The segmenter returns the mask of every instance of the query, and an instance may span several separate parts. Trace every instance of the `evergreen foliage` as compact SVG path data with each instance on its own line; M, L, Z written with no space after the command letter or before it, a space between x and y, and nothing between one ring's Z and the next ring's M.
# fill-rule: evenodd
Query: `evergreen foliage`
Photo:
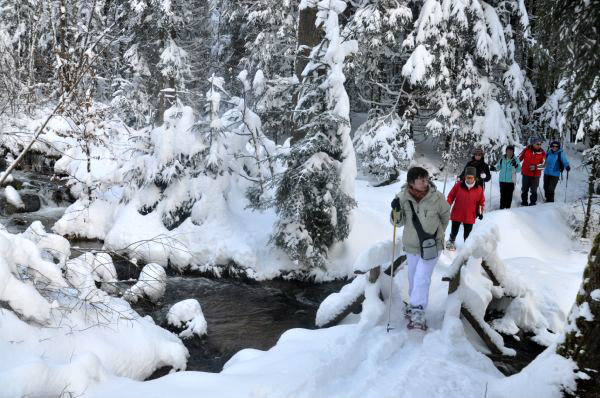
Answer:
M339 15L345 10L346 2L338 0L324 1L304 4L304 6L318 6L317 25L326 32L323 42L312 50L309 63L305 68L296 113L295 123L305 134L303 139L293 144L285 158L288 168L283 174L276 189L275 206L279 217L272 240L302 267L309 270L315 267L325 268L327 264L327 252L332 245L346 238L350 231L350 211L355 205L352 186L355 175L355 164L343 163L355 161L349 134L349 101L343 85L345 79L342 70L345 57L355 49L355 43L340 38Z

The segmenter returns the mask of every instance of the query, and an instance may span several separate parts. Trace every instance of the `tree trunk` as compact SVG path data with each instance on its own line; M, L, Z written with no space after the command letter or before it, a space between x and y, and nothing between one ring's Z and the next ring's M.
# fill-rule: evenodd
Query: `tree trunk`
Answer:
M303 81L302 73L309 60L308 58L313 47L319 45L323 37L323 31L315 26L317 14L317 8L307 7L299 11L297 35L297 48L294 69L299 82ZM300 131L294 124L294 129L291 141L292 144L299 141L304 138L306 132ZM295 95L294 104L299 100Z
M598 167L598 160L595 155L591 164L591 169L588 180L588 198L586 212L584 219L584 223L582 231L582 237L587 238L588 231L591 215L592 206L595 184L599 172ZM600 138L600 131L594 131L590 138L590 147L593 148L599 144Z
M577 387L575 392L564 391L565 395L582 398L595 398L600 397L600 384L597 379L600 372L600 326L600 300L598 296L600 289L600 233L595 239L583 277L583 282L576 299L575 305L569 318L568 328L570 332L566 334L564 342L557 349L557 353L576 362L579 372L587 374L589 379L577 378L576 383ZM592 316L592 320L588 320L583 316L577 316L585 307L589 307L589 312ZM591 292L595 292L593 298Z
M320 43L323 36L323 32L315 26L317 14L317 9L311 7L300 10L298 19L297 40L297 50L295 60L295 73L299 81L302 82L302 72L308 63L308 58L312 48Z

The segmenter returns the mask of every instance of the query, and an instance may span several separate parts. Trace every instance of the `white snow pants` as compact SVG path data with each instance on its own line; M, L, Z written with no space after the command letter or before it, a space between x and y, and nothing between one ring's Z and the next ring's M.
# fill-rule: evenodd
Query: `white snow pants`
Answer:
M429 260L424 260L418 255L406 253L407 256L410 306L421 306L425 309L428 303L429 291L431 280L433 270L437 262L439 257Z

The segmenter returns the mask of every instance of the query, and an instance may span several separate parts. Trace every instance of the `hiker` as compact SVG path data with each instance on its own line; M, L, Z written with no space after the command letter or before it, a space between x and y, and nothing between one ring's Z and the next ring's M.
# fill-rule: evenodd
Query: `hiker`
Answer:
M500 209L507 209L511 207L514 189L517 177L517 173L521 172L521 164L518 158L515 157L514 152L514 145L508 145L505 150L505 153L491 169L499 172L500 196Z
M546 157L546 166L544 169L543 188L546 202L554 202L555 190L563 170L566 169L568 174L571 168L567 157L562 149L559 141L552 141L550 144L550 149Z
M465 175L463 180L456 183L449 193L447 201L449 205L453 206L450 217L452 224L450 237L446 247L449 250L456 250L455 242L461 223L463 226L463 234L465 242L469 235L477 218L483 219L483 210L485 202L484 191L482 186L476 182L476 177L477 171L475 167L467 167L465 170Z
M539 181L544 165L546 158L546 153L541 147L543 141L540 137L535 137L530 142L532 143L518 156L522 163L521 171L522 175L522 190L521 192L522 206L534 206L537 201L537 190L539 185Z
M476 148L473 153L472 158L466 165L459 177L459 180L462 181L465 176L465 172L467 167L474 167L477 173L476 176L478 184L485 188L485 183L491 180L491 174L489 166L484 159L484 151L480 148Z
M449 219L450 208L444 197L429 180L429 174L423 167L413 167L408 170L406 183L392 201L391 223L404 227L402 239L403 247L407 257L409 290L409 306L407 306L405 316L409 319L408 328L426 330L425 310L427 306L432 272L438 260L439 254L444 249L444 238Z

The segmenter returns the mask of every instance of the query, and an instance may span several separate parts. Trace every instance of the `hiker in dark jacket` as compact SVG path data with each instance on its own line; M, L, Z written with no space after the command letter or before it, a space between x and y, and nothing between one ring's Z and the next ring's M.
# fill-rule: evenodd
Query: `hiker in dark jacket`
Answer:
M477 218L483 219L483 210L485 202L483 187L476 183L476 169L473 167L467 167L465 171L465 177L463 181L457 182L450 192L447 201L452 207L450 218L452 222L451 233L446 248L452 251L456 249L455 242L461 223L463 226L464 241L467 239Z
M570 169L570 165L566 155L562 149L559 141L552 141L550 144L550 149L547 153L546 160L546 165L544 169L544 174L543 185L545 198L546 202L554 202L555 190L562 172L565 168L569 173Z
M522 193L521 191L522 206L535 205L537 201L537 190L539 185L539 181L546 159L546 153L541 147L543 140L540 138L536 137L531 140L531 144L519 155L519 159L523 162L521 171L522 173Z
M485 187L485 183L491 180L491 174L489 166L484 159L484 154L482 148L478 148L474 150L472 158L466 165L465 168L459 177L460 181L464 180L465 172L467 167L474 167L476 170L476 177L477 183L483 187Z
M517 175L521 170L521 165L519 159L514 156L514 146L508 145L505 150L505 154L498 161L494 167L492 167L492 171L499 171L500 197L500 209L507 209L511 207L513 194L516 181Z

